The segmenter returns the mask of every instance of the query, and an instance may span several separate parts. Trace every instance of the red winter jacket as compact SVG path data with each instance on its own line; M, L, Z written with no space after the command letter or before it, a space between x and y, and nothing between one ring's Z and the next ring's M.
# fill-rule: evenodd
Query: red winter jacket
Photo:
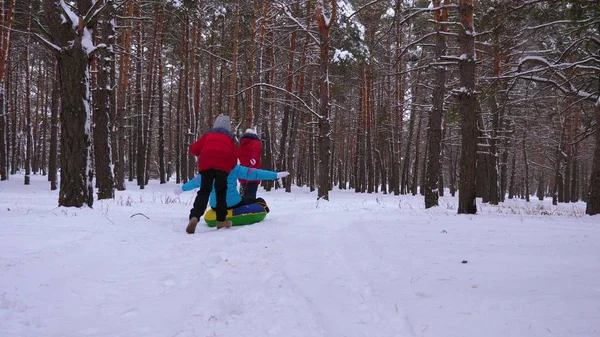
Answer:
M240 139L240 145L237 151L237 155L241 165L253 169L262 169L261 160L261 142L259 138L256 134L250 133L244 133ZM243 179L239 179L240 183L258 183L261 181L248 181Z
M221 128L209 129L200 139L190 145L190 153L195 156L199 157L198 162L199 172L200 172L210 169L215 169L227 172L229 172L237 165L236 148L235 141L228 130Z

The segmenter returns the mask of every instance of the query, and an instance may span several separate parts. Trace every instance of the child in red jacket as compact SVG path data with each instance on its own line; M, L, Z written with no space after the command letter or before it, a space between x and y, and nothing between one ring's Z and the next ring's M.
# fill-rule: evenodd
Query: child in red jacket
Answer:
M253 169L262 169L261 160L261 142L255 131L249 127L240 138L240 145L238 149L238 158L240 162L240 165ZM240 194L244 197L256 198L257 191L260 181L250 181L242 179L239 179L241 186Z
M190 212L188 225L185 231L189 234L193 234L199 219L205 212L214 183L217 204L216 205L217 229L231 227L232 223L226 220L227 210L226 198L227 184L227 178L230 172L237 164L237 157L235 141L230 131L230 120L228 116L223 115L219 115L215 121L213 128L209 130L198 140L194 143L190 145L190 153L195 156L199 157L198 164L201 177L201 185L194 202L193 207Z

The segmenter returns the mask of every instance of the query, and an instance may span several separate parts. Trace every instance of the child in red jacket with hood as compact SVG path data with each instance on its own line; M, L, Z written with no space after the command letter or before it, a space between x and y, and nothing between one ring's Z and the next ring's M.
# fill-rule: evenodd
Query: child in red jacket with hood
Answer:
M261 142L258 136L254 130L249 127L240 138L240 145L238 149L238 157L240 164L253 170L256 169L262 169L261 160ZM260 181L250 181L242 179L239 179L241 186L240 194L244 197L256 198L258 188Z
M201 185L194 202L193 207L190 212L188 225L185 231L189 234L193 234L201 216L204 214L208 203L210 194L214 186L216 194L216 207L217 229L231 227L232 223L226 220L227 210L226 198L227 184L227 178L232 169L237 165L237 151L235 141L230 131L230 121L229 117L221 114L216 118L213 128L209 130L199 139L194 143L190 145L190 153L195 156L199 157L198 164L201 177Z

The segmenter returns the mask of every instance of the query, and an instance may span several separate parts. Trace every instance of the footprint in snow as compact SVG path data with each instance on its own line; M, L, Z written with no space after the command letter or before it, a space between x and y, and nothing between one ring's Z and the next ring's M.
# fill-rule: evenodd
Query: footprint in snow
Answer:
M126 318L128 318L133 317L138 315L139 313L138 309L137 309L133 308L135 309L130 309L126 311L121 314L121 317Z

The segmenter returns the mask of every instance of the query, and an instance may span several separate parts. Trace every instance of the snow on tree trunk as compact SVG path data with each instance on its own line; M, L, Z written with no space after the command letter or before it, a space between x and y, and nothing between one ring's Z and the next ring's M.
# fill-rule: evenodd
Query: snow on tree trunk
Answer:
M43 0L43 6L47 27L42 31L49 36L38 36L43 43L57 56L61 101L61 112L60 116L61 134L60 144L61 148L61 173L59 197L59 206L78 207L85 205L92 207L93 203L92 171L90 151L91 143L91 109L90 74L90 61L99 46L94 45L92 38L92 33L98 19L113 1L103 1L79 0L76 5L66 4L64 0Z

